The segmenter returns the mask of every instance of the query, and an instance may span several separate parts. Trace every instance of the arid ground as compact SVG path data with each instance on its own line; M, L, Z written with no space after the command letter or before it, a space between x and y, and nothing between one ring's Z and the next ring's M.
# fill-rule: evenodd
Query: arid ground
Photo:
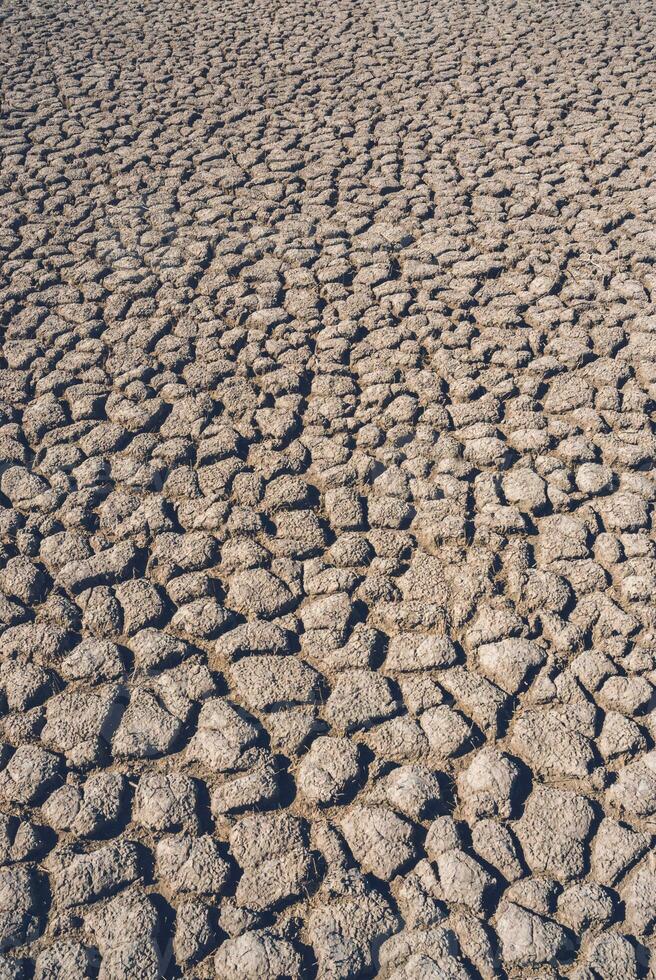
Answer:
M656 553L654 529L656 346L656 7L647 0L412 0L202 0L6 0L1 9L0 360L0 980L211 978L218 980L493 980L633 980L656 976Z

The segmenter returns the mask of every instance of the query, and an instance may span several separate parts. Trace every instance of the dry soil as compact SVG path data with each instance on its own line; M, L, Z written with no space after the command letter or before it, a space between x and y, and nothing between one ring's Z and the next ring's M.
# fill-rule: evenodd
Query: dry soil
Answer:
M493 980L628 980L656 976L656 712L656 551L653 528L656 376L655 8L648 0L466 2L159 0L5 1L1 12L0 375L0 980L215 978L219 980Z

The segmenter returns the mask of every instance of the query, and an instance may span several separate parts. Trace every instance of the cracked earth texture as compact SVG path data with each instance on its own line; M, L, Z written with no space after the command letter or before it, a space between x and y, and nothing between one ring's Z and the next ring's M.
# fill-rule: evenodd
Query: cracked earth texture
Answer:
M0 980L215 978L219 980L501 978L617 980L656 976L656 647L653 406L656 389L655 9L647 2L368 2L15 2L2 11L0 488Z

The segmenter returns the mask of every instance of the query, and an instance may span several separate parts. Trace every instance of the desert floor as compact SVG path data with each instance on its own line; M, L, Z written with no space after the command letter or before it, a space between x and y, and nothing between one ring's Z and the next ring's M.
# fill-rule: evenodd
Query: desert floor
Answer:
M0 307L0 980L215 978L219 980L493 980L630 980L656 976L656 552L653 520L656 369L656 8L646 0L484 2L129 0L7 0L0 16Z

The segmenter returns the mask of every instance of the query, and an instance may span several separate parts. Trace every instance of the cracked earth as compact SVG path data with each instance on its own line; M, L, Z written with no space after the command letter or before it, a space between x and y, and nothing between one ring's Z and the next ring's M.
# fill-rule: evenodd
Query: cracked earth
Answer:
M649 2L301 2L6 2L1 15L2 98L0 216L0 980L215 978L219 980L466 980L500 978L615 980L656 977L656 605L656 550L653 530L656 368L655 11Z

